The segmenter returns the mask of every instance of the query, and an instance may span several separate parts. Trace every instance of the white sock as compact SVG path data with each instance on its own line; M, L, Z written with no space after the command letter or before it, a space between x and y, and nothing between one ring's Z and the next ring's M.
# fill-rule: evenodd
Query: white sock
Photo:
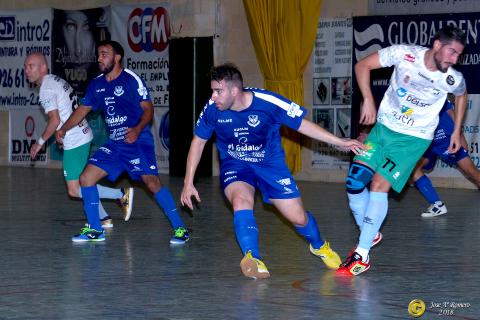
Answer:
M366 249L358 247L354 250L362 257L362 262L366 262L368 261L369 249Z

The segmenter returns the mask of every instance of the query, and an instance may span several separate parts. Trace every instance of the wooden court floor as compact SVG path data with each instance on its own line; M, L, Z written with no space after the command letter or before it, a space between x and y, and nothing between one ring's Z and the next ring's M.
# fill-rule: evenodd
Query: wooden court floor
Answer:
M475 190L453 189L438 189L449 210L447 215L430 219L421 218L420 213L427 205L414 188L408 188L402 195L391 198L389 215L383 227L384 241L371 251L371 269L357 278L337 278L335 273L326 269L321 261L308 252L308 246L274 210L257 199L256 216L260 231L260 246L264 261L270 270L271 279L260 281L244 278L238 265L242 257L233 232L232 213L221 194L217 177L200 179L197 185L203 200L199 209L191 215L185 212L181 214L191 231L191 241L184 246L169 246L171 230L161 211L149 195L140 187L136 189L132 219L128 222L122 222L120 209L112 202L104 201L104 206L114 219L114 226L104 243L73 244L69 238L79 231L85 221L80 201L71 200L67 197L61 171L52 169L0 167L0 245L1 261L0 284L0 319L289 319L413 319L408 312L409 303L416 298L425 302L426 313L418 319L480 319L480 217L479 192ZM348 209L343 184L299 181L305 206L315 215L323 236L343 258L355 244L358 233ZM183 180L161 175L162 179L178 200ZM122 180L119 185L129 185L128 180Z

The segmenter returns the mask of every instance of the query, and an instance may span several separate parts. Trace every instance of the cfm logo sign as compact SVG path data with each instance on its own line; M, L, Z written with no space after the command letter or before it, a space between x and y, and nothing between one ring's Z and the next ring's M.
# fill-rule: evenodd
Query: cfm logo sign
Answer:
M131 49L135 52L145 51L150 52L154 50L161 52L165 50L168 46L168 40L170 36L170 25L168 11L162 7L158 7L156 8L147 8L143 9L137 8L132 11L129 17L127 26L128 42Z

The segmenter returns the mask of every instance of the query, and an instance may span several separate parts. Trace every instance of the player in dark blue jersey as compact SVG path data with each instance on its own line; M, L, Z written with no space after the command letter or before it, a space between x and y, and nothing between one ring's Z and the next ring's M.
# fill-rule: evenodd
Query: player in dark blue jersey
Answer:
M86 95L82 100L80 105L56 134L57 141L61 143L66 131L81 121L91 110L96 111L101 110L104 116L109 135L108 141L90 158L87 166L80 177L80 181L85 211L90 226L83 229L80 234L74 236L71 240L76 242L105 240L105 236L98 217L98 193L96 185L99 180L106 176L113 181L117 179L120 174L126 171L133 180L142 180L153 194L157 203L161 206L175 231L169 243L176 244L182 244L189 240L189 234L179 215L176 205L168 189L162 186L158 176L153 137L150 131L150 125L153 115L153 106L147 89L143 80L133 72L122 67L123 49L119 43L114 41L104 41L98 45L98 58L99 68L102 74L91 81L87 89Z
M193 209L192 196L200 203L199 194L193 184L194 176L206 142L215 131L216 142L220 157L220 179L224 193L234 209L234 228L238 242L244 255L240 265L245 276L253 278L269 278L269 271L261 259L258 242L258 229L253 212L255 188L259 188L265 201L273 204L285 218L293 224L298 232L309 242L310 251L321 259L330 269L337 269L341 262L339 257L321 237L315 219L312 214L304 209L296 183L285 162L285 154L282 148L279 130L283 124L315 139L327 142L358 153L362 151L363 145L355 140L339 138L305 118L306 110L295 103L275 93L260 89L244 88L242 76L239 70L232 64L225 64L212 68L211 74L211 99L199 116L187 159L186 172L181 198L181 203Z
M454 126L454 117L453 104L447 100L440 114L438 126L435 131L432 143L418 163L412 176L415 185L421 193L430 204L428 208L420 215L423 217L433 217L445 214L447 213L447 207L441 200L430 180L424 173L433 170L437 159L439 158L444 162L450 165L457 167L462 174L480 189L480 172L472 161L469 156L467 143L462 133L461 137L462 145L456 153L451 154L448 150L450 139Z

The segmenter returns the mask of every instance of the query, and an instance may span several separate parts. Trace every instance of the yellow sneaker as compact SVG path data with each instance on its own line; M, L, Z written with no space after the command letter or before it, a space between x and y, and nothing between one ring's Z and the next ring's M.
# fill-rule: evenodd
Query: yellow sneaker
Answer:
M309 247L312 254L322 259L322 260L329 269L337 270L342 262L338 254L330 248L330 246L329 242L325 241L323 245L318 249L313 248L311 243Z
M248 251L241 261L240 266L242 271L245 276L255 279L264 279L270 276L268 269L262 261L258 259L253 257L251 251Z

